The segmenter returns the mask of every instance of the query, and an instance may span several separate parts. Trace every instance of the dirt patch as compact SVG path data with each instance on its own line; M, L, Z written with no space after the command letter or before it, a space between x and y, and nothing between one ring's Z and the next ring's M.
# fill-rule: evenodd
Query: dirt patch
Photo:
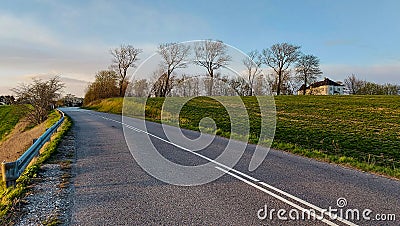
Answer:
M9 162L14 161L20 157L33 143L33 139L37 139L39 137L45 132L46 128L45 123L43 123L31 129L27 130L26 129L29 124L26 120L21 120L15 127L12 131L5 139L5 140L0 143L0 161L5 161Z

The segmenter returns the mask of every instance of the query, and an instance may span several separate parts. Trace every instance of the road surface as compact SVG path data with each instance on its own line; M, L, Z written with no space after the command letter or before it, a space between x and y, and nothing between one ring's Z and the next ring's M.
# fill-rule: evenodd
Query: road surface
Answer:
M279 151L271 150L261 166L252 172L247 171L253 148L250 144L238 164L232 169L216 164L210 169L227 173L211 183L197 186L176 186L158 180L146 173L137 163L129 150L124 137L123 129L132 136L139 136L142 132L137 129L141 121L137 119L130 119L122 125L121 116L65 107L64 111L74 120L73 130L76 137L76 163L74 163L72 225L292 225L400 225L400 182L395 180L305 158ZM195 165L207 163L207 158L214 159L220 154L220 150L226 143L228 139L218 137L205 149L200 151L198 156L184 150L177 145L165 142L166 137L161 128L160 124L147 122L147 132L153 135L152 140L158 151L165 157L177 163L185 165ZM183 130L188 137L199 136L196 132ZM331 208L337 217L322 210Z

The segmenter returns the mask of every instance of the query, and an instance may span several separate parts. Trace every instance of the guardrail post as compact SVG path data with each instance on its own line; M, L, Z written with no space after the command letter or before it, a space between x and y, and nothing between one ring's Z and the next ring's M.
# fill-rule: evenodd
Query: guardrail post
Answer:
M17 174L17 166L16 162L7 162L3 161L1 165L1 169L3 178L3 180L6 184L6 187L14 186L16 185L16 181L18 177Z

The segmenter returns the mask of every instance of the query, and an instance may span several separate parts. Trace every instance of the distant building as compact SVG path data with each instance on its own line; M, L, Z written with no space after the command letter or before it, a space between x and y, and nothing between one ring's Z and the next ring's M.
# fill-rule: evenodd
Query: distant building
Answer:
M343 86L341 82L335 82L327 78L326 78L322 81L316 82L307 87L306 88L306 95L343 95L344 93L344 84ZM298 95L303 95L304 85L305 84L303 84L298 91Z

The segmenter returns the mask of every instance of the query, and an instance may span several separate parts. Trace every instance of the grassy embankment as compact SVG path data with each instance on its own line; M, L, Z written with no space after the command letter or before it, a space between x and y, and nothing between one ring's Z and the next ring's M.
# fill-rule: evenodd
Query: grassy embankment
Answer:
M6 105L4 106L0 106L0 141L2 141L11 131L24 115L20 110L18 106L14 105Z
M272 147L315 159L339 164L400 179L400 96L280 96L275 97L277 120L275 136ZM206 97L200 97L192 100L183 107L179 117L179 123L181 127L197 130L200 119L206 116L213 118L217 123L217 134L228 138L230 134L230 122L225 110L222 106ZM250 132L250 142L256 142L260 127L255 97L244 97L244 102L248 111L251 123ZM95 110L119 114L121 113L123 100L119 97L96 102L86 107ZM160 122L160 114L164 98L152 98L147 101L146 112L146 118L153 121ZM144 99L132 99L139 106Z
M16 208L18 207L21 200L26 194L28 191L33 178L37 177L37 174L42 164L49 160L52 155L57 151L57 146L61 141L64 134L71 128L72 122L67 116L64 122L58 132L53 135L51 141L46 144L42 149L39 156L35 162L30 166L24 172L17 181L16 187L5 188L4 182L1 182L0 187L0 225L7 225L12 224ZM49 116L45 123L46 127L49 127L55 123L61 117L57 112L52 112Z

